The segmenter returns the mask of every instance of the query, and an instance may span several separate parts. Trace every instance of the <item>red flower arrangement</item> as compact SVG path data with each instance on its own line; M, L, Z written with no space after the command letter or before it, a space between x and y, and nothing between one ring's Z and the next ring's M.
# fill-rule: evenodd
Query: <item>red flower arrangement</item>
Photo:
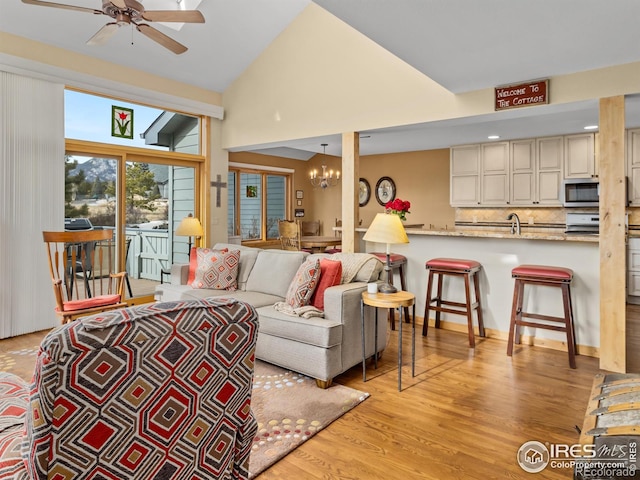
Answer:
M409 210L411 205L409 201L404 201L398 198L394 200L386 203L385 207L388 213L397 214L402 221L406 220L406 214L411 213Z

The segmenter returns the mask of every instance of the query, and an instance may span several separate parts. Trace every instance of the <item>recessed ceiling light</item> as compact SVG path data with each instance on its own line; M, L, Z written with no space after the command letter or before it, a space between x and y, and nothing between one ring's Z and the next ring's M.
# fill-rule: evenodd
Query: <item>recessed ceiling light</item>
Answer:
M493 140L498 139L501 137L498 135L489 135L487 138Z
M598 125L589 125L584 127L584 130L593 130L598 129Z

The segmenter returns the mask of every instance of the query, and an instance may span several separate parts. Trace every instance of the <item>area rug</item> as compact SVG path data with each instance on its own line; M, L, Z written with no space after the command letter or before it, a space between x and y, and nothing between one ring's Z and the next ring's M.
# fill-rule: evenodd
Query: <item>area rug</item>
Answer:
M314 379L256 360L252 398L252 409L259 424L259 430L253 444L249 467L251 479L285 456L325 427L369 397L367 393L336 384L327 389L321 389L317 387Z
M321 389L317 387L314 379L278 367L261 361L256 361L252 397L252 409L258 422L258 433L254 439L249 464L250 478L254 478L282 458L334 421L369 397L367 393L336 384L327 389ZM11 372L29 381L39 346L15 350L0 348L0 370Z

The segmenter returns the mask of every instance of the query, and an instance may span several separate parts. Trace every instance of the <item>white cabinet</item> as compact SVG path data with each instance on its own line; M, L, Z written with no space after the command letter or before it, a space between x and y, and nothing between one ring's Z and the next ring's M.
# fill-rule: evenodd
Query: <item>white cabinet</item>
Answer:
M561 193L563 158L563 137L544 138L520 140L510 142L511 181L510 204L515 205L538 205L557 206L561 205Z
M484 206L496 206L509 204L509 142L498 142L500 143L481 144L481 160L480 185L481 203Z
M514 141L510 144L511 179L510 184L510 196L511 204L518 205L530 205L535 203L536 195L536 144L534 139Z
M535 204L539 205L561 206L562 202L562 188L564 159L563 138L559 136L557 137L536 138L537 163L538 171L537 199Z
M588 132L587 134L569 135L564 137L564 174L565 178L585 178L595 176L594 134Z
M451 206L478 206L480 202L480 145L466 145L464 146L452 147L450 153L450 202Z
M629 238L627 250L627 303L640 304L640 238Z
M640 205L640 129L627 130L626 152L627 156L628 197L630 206L636 206Z

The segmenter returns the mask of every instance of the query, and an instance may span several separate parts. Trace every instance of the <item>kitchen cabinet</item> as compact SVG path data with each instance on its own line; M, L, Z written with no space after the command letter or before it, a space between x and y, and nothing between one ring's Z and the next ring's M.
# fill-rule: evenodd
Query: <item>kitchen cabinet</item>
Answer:
M630 206L636 206L640 205L640 129L633 129L627 131L626 147L627 163L628 191L628 198Z
M510 200L512 205L528 205L535 204L536 194L537 175L536 168L536 144L534 139L520 140L511 142L510 147L510 169L511 173L510 190Z
M557 137L536 138L537 153L536 157L538 170L537 198L535 205L562 206L562 189L564 158L563 137L559 136Z
M564 178L583 178L595 176L595 158L594 151L595 141L593 133L585 133L587 134L568 135L564 137Z
M478 206L480 202L480 145L464 145L450 148L450 202L451 206Z
M510 169L509 162L509 142L497 142L499 143L481 144L481 151L480 191L481 201L482 206L497 206L509 204L509 173Z
M632 237L628 239L627 254L627 303L640 304L640 238Z
M537 205L552 206L561 206L561 188L563 177L563 136L520 140L510 142L510 160L511 164L510 205L522 205L533 206Z

